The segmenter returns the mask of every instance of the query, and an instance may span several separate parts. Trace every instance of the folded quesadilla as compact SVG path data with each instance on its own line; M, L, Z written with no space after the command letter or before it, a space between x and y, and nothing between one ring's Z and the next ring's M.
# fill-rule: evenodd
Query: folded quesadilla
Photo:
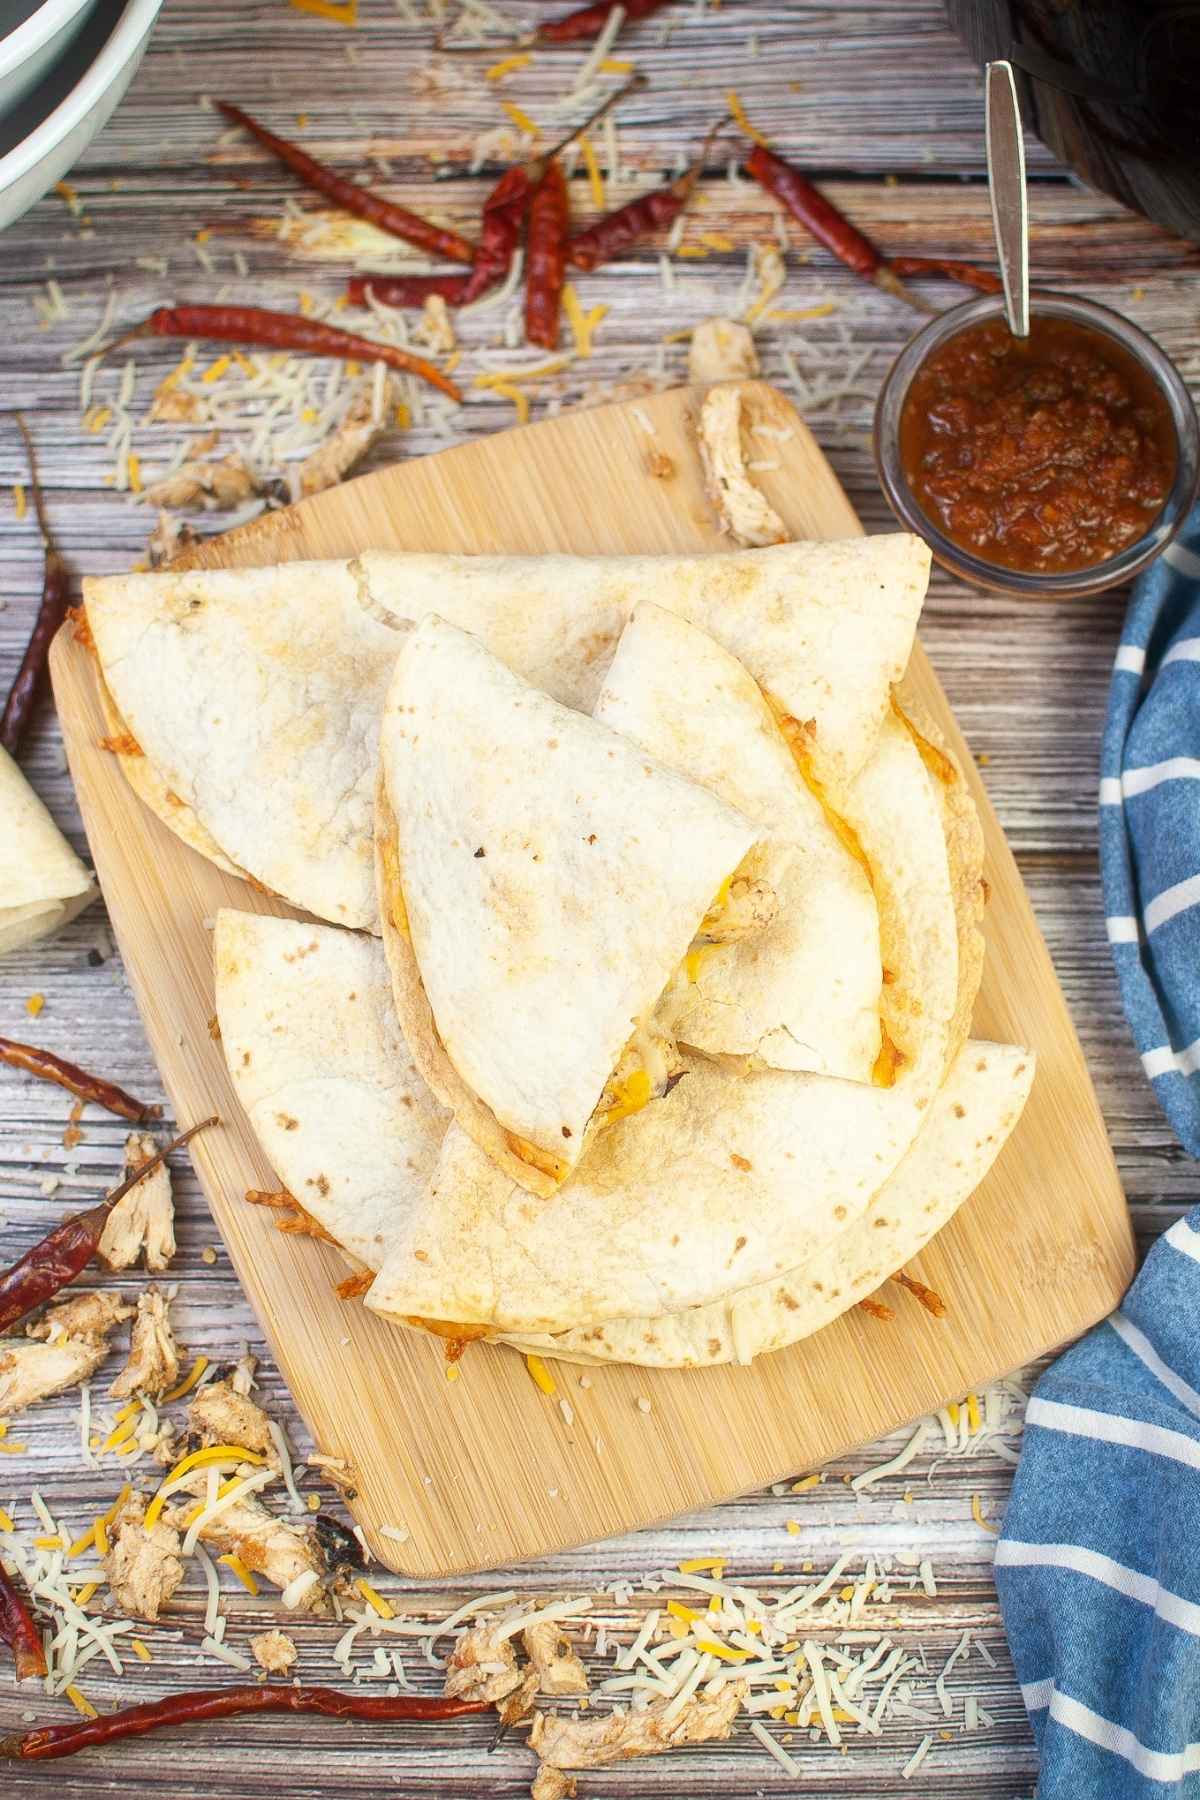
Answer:
M745 1057L761 1067L816 1071L860 1081L870 1080L881 1050L880 1001L882 974L878 915L867 860L847 827L841 829L806 781L760 688L741 663L705 632L650 601L641 601L624 630L593 715L670 766L704 784L762 826L765 836L746 864L765 880L779 899L776 917L763 929L740 939L697 943L664 1001L659 1013L678 1040L705 1053Z
M98 893L93 881L10 755L0 748L0 954L20 948L54 932L89 905Z
M406 630L431 611L479 636L508 667L567 704L590 712L618 637L636 601L645 595L716 637L809 733L814 770L826 781L844 783L865 760L909 654L928 577L929 552L915 536L893 534L829 543L799 543L728 555L633 557L479 557L370 552L350 561L288 564L274 569L162 572L85 580L87 615L114 711L113 740L127 740L121 764L144 802L193 847L324 919L378 930L371 874L371 815L379 716L390 667Z
M424 1189L431 1175L449 1116L433 1098L415 1070L396 1021L382 945L373 939L339 929L224 909L218 914L214 939L217 1013L224 1056L241 1106L284 1188L351 1256L376 1269L398 1219Z
M701 927L726 931L725 897L770 902L763 886L739 878L739 867L761 833L757 826L706 788L685 779L606 727L554 700L510 672L478 639L431 615L406 638L383 712L378 839L381 914L401 1025L425 1080L476 1142L524 1189L550 1195L579 1161L590 1133L646 1103L671 1076L671 1049L649 1027L652 1010Z
M569 1361L630 1363L662 1367L698 1367L730 1362L743 1363L806 1338L870 1294L908 1263L948 1222L988 1173L1020 1116L1032 1084L1036 1062L1031 1052L1011 1046L970 1041L960 1052L910 1149L858 1221L784 1277L747 1288L707 1307L581 1327L557 1336L535 1335L505 1337L515 1348Z

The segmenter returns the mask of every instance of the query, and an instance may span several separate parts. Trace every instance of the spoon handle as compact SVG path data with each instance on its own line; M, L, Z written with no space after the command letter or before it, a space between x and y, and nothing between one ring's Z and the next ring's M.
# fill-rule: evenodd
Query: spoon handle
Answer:
M994 232L1002 279L1008 323L1014 336L1025 337L1029 332L1029 286L1028 223L1024 147L1013 68L1009 61L993 61L986 65L986 154Z

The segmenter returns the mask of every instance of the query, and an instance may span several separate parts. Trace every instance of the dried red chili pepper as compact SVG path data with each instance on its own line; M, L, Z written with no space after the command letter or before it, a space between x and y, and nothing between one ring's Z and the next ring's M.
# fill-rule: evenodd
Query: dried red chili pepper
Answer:
M662 9L671 0L598 0L558 19L540 25L534 32L514 41L514 47L523 48L541 45L560 45L581 42L600 35L618 4L622 4L625 16L623 24L635 23ZM476 54L485 46L476 45L464 46L447 45L439 39L437 47L440 51L461 54Z
M556 350L558 343L562 292L566 277L566 248L569 229L567 184L560 162L552 161L533 194L529 210L526 264L525 334L527 342L549 350Z
M710 132L697 160L671 183L640 196L601 218L569 241L566 260L573 266L588 272L613 259L656 231L669 228L687 204L700 178L712 143L727 121L723 121Z
M57 1083L80 1098L100 1105L110 1112L137 1124L161 1116L161 1106L144 1103L114 1084L92 1075L51 1052L0 1036L0 1061L40 1078Z
M368 293L382 305L394 307L421 307L430 296L440 297L450 306L460 305L471 280L471 274L458 275L417 275L413 276L357 275L351 277L347 287L347 297L353 305L366 305Z
M940 276L985 293L997 293L1002 291L1002 281L994 273L967 262L951 259L904 256L890 258L887 265L900 277Z
M46 1677L47 1665L41 1635L24 1600L0 1562L0 1640L10 1647L15 1661L17 1681Z
M69 579L67 567L56 546L48 524L33 442L23 415L17 413L16 418L26 446L34 507L43 542L44 568L42 596L34 627L0 719L0 742L10 755L15 756L44 679L51 642L65 617L69 602Z
M415 375L459 401L462 394L454 382L430 363L394 345L380 343L312 319L249 307L230 305L186 304L159 308L140 325L105 347L101 354L108 354L131 341L149 336L195 339L298 351L356 361L381 362L398 371Z
M905 288L876 245L845 217L802 172L762 145L757 143L746 164L747 170L767 191L782 202L791 215L852 271L909 304L917 311L927 312L933 310Z
M172 1694L154 1702L129 1707L97 1718L0 1737L0 1758L15 1760L52 1760L166 1727L256 1713L293 1713L378 1722L442 1720L490 1710L490 1701L418 1695L382 1696L343 1692L325 1687L268 1686L255 1684Z
M218 1122L215 1115L186 1130L136 1169L96 1206L67 1218L0 1276L0 1333L6 1330L73 1280L94 1257L113 1205L169 1155L190 1140L199 1131Z
M446 260L470 264L474 259L475 247L459 234L439 226L336 173L291 142L272 133L236 105L217 100L217 109L232 122L241 126L311 188L329 198L342 209L363 218L385 232Z

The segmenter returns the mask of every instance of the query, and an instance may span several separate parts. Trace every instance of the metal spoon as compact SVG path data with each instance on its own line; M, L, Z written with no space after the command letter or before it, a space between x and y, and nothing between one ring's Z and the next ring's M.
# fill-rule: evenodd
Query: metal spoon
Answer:
M1029 336L1029 277L1027 201L1023 136L1013 68L1009 61L993 61L986 64L986 153L992 216L1009 328L1015 337Z

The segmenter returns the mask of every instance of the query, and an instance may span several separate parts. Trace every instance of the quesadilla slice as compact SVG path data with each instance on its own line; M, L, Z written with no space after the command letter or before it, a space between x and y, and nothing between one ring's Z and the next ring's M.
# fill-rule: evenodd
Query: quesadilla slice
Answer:
M743 665L704 631L649 601L642 601L627 624L597 701L594 716L683 774L703 783L760 825L765 835L746 863L777 895L778 909L772 923L745 938L697 943L659 1009L675 1038L707 1054L745 1057L760 1067L815 1071L868 1082L879 1059L882 970L878 915L867 861L849 830L837 825L805 780L760 689Z
M238 1100L284 1188L354 1258L376 1269L399 1219L427 1185L449 1117L418 1076L396 1021L383 949L376 940L330 927L224 909L217 916L214 943L217 1009L222 1048Z
M400 629L364 608L351 565L300 563L273 569L144 574L84 581L87 615L103 675L118 713L165 788L185 804L228 862L296 905L336 923L371 928L376 920L371 841L376 737L383 696L400 641Z
M719 555L477 557L367 551L357 563L372 606L391 617L418 620L430 611L477 635L513 670L577 710L591 711L621 632L637 602L645 596L705 631L737 658L782 707L809 726L814 766L822 781L844 785L867 759L892 690L907 666L929 577L930 551L915 535L894 533L829 542L805 541Z
M514 675L479 640L432 615L411 632L397 661L383 716L377 842L382 920L401 1024L422 1075L467 1132L524 1189L551 1195L580 1159L589 1133L645 1104L671 1075L670 1048L650 1030L650 1014L701 925L728 930L724 902L744 899L734 891L739 867L761 833L754 824L707 789L675 773L605 726L560 704Z
M0 747L0 955L26 946L59 929L92 902L98 893L92 877L72 849L13 759Z
M530 1335L505 1338L517 1348L569 1361L626 1363L660 1367L700 1367L732 1362L747 1364L756 1356L790 1346L815 1332L872 1293L914 1257L942 1229L985 1178L1019 1119L1032 1084L1036 1062L1031 1052L1013 1046L970 1042L960 1051L911 1148L858 1221L783 1277L743 1290L707 1307L581 1327L557 1336Z

